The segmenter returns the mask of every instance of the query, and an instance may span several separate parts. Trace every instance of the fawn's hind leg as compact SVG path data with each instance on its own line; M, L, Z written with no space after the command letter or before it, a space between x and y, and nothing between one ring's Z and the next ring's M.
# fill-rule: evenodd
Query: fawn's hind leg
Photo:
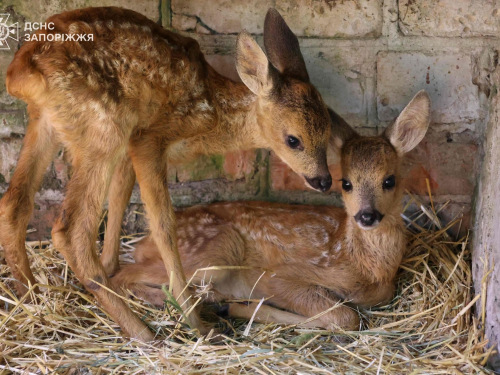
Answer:
M110 180L116 164L120 157L119 144L115 143L114 147L107 142L100 145L87 143L80 145L73 157L73 176L68 184L66 197L63 204L61 215L52 232L53 240L56 247L64 256L71 268L87 290L92 293L111 316L129 336L146 341L153 340L153 335L122 299L101 286L113 289L111 284L96 252L95 240L97 236L99 221Z
M104 244L101 256L101 261L106 271L109 276L114 275L119 269L119 259L120 239L121 227L124 213L130 199L136 178L129 155L125 155L116 167L111 181L108 196L108 212L107 229L105 235Z
M27 290L26 285L28 281L34 285L35 280L31 271L25 247L26 229L34 206L34 196L41 183L47 167L53 158L58 146L47 118L37 109L30 106L28 108L30 119L26 134L24 138L23 147L13 176L8 189L0 202L0 241L5 251L5 258L12 271L14 277L17 281L16 288L19 294L24 294Z

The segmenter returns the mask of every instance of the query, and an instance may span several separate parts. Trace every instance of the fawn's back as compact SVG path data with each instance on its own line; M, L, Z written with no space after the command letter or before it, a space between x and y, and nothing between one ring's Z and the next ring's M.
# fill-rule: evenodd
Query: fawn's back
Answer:
M91 117L113 123L118 127L136 126L143 127L159 122L163 124L174 123L176 117L183 118L183 137L189 136L190 125L200 128L207 124L207 113L214 110L210 104L211 96L207 88L207 80L210 74L217 76L206 62L196 41L165 30L142 15L119 8L90 8L68 12L49 18L46 23L53 22L54 30L42 30L38 32L37 42L33 39L25 44L16 56L7 73L7 86L9 93L52 113L57 121L79 122L83 117ZM49 33L56 34L93 35L92 41L46 41Z

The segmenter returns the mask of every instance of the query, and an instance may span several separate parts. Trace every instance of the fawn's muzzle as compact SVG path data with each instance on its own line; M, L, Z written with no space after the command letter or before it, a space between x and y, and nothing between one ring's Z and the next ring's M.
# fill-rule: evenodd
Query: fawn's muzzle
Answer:
M313 188L320 191L325 192L329 190L332 184L332 179L330 173L326 176L321 177L309 178L304 176L308 184Z
M364 211L359 211L354 217L356 221L364 227L366 228L375 227L383 219L384 215L382 214L377 210L362 210Z

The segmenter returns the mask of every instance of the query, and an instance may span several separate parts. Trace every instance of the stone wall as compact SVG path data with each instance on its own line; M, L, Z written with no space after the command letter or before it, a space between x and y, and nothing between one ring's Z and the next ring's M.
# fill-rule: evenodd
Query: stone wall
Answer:
M405 160L406 187L425 201L429 185L436 205L449 204L439 213L445 221L462 215L461 233L469 227L472 200L481 167L482 150L498 149L498 100L494 99L491 111L489 97L497 94L491 76L498 61L497 51L500 32L500 1L496 0L218 0L0 0L0 13L10 14L8 23L19 22L22 37L25 22L43 22L47 16L64 10L87 6L116 5L136 10L167 27L194 37L199 41L210 63L223 74L237 80L233 57L237 33L245 28L261 42L265 13L269 7L276 7L297 35L313 83L317 86L325 101L363 134L379 134L419 89L426 89L432 98L432 123L426 138ZM328 195L308 191L301 180L270 151L256 150L200 158L191 163L170 168L171 191L175 204L181 206L221 200L252 199L318 204L340 204L339 185L335 184ZM0 194L5 191L15 167L27 121L24 104L7 95L4 82L6 69L19 45L11 40L10 49L0 49ZM47 237L70 174L62 151L49 168L41 190L37 195L35 212L31 227L37 231L30 234L33 238ZM492 169L498 158L486 159L479 188L478 215L487 221L477 229L482 233L494 233L493 226L498 229L498 198L498 169ZM144 231L145 223L137 187L126 217L126 232ZM332 161L331 170L335 181L339 176L339 169Z
M487 297L484 306L484 312L486 317L485 332L490 339L492 343L500 344L500 211L500 94L497 90L500 86L500 67L497 56L495 63L495 71L490 75L491 99L491 105L484 140L484 159L478 184L474 210L475 216L473 231L473 276L476 293L485 292ZM497 354L490 359L492 366L500 370L500 346L497 345ZM482 315L483 304L477 303L477 315Z

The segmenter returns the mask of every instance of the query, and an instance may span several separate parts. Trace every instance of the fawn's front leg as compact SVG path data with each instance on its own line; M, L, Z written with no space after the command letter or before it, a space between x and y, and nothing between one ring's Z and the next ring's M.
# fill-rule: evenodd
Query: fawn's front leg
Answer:
M324 290L318 290L312 287L297 293L297 298L301 302L293 301L286 303L290 306L297 306L293 311L291 307L287 308L280 304L276 305L287 310L285 311L271 306L263 305L255 312L258 304L254 302L248 305L233 303L229 304L228 316L232 317L248 319L249 321L253 316L255 322L266 323L274 322L278 324L297 325L307 328L317 327L332 330L336 330L340 328L347 330L359 330L359 318L357 312L344 305L340 305L331 310L314 320L309 319L327 310L339 302L325 296L319 298L322 302L318 303L317 295L324 294ZM272 304L276 298L271 298ZM294 288L291 284L289 288ZM283 299L279 302L283 303Z
M328 328L323 326L318 321L308 321L309 317L296 314L286 311L264 304L259 307L257 302L253 302L248 305L237 303L229 303L228 316L235 318L241 318L249 320L253 319L254 322L265 324L273 322L274 323L288 325L297 325L304 328L314 328L318 327L323 328Z
M165 156L166 142L162 139L158 139L153 129L149 134L142 132L139 137L132 139L130 146L130 154L141 192L141 198L145 205L149 221L152 236L157 246L168 275L172 274L171 282L174 296L185 311L190 310L193 305L193 300L189 291L177 246L176 219L168 189L166 156ZM194 310L187 316L188 324L193 328L198 329L202 335L208 333L199 316L198 311Z
M341 301L337 296L329 290L321 286L308 284L304 279L293 280L277 278L270 283L270 295L275 295L270 301L273 305L304 316L309 318L317 315L329 309ZM338 327L348 330L355 330L359 329L359 317L357 312L348 306L341 304L311 322L323 327L332 330Z
M345 305L339 305L316 319L304 324L308 319L328 310L340 302L339 298L329 290L320 286L308 283L303 274L292 278L289 272L286 278L282 275L290 270L285 269L276 271L276 276L269 280L266 294L273 296L269 301L272 305L288 311L283 311L269 307L264 307L256 316L257 321L263 321L287 324L296 324L308 327L320 327L334 330L338 327L348 330L359 330L359 317L356 311ZM237 304L230 304L229 315L237 317L250 318L255 310L255 303L248 306Z

